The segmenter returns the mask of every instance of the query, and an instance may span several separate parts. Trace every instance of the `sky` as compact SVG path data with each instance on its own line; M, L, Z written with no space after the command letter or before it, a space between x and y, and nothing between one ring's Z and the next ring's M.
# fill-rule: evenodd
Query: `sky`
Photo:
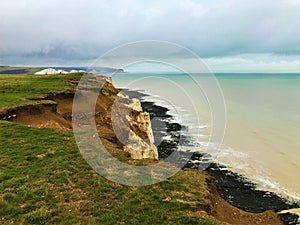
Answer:
M0 65L49 66L87 66L107 51L120 45L130 42L146 40L159 40L173 42L195 52L214 72L300 72L300 0L162 0L157 1L145 0L63 0L0 0Z

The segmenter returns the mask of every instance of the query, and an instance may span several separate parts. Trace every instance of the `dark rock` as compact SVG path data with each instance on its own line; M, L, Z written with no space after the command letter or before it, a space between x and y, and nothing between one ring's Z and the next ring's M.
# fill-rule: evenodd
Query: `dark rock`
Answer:
M300 224L296 221L298 221L299 217L298 215L291 213L283 213L285 214L281 214L281 217L284 222L284 225L295 225Z

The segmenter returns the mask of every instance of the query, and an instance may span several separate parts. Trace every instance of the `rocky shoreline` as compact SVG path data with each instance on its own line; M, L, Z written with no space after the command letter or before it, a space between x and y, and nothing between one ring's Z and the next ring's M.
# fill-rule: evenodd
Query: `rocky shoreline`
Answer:
M256 213L260 213L269 210L274 210L277 212L284 210L300 207L300 203L293 203L271 192L259 190L256 189L256 185L237 173L232 172L228 170L223 166L215 163L210 163L210 165L204 170L214 177L218 192L222 198L232 205L247 212ZM166 130L161 130L159 126L152 125L153 132L155 139L159 139L160 143L158 146L159 159L164 159L174 151L177 149L179 138L188 146L191 141L188 136L180 137L180 131L187 128L171 120L172 116L168 115L168 109L165 107L159 106L152 102L144 101L143 98L147 95L138 91L134 91L123 89L122 92L126 93L131 98L136 98L140 99L143 110L150 113L151 118L158 118L166 124ZM198 153L194 153L190 161L186 164L184 168L197 169L201 169L201 163L198 162L206 163L203 159L205 155ZM297 214L287 213L280 214L285 225L297 225L299 217ZM171 139L165 140L161 140L161 135L167 135L171 136ZM182 157L184 157L185 152L182 152ZM197 163L193 162L195 159Z

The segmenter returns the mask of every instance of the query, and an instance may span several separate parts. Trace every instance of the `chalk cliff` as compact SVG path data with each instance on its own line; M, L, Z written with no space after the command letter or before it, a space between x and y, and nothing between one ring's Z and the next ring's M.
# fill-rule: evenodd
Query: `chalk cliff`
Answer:
M158 152L156 147L154 144L154 139L151 126L150 116L148 112L144 112L138 99L131 99L125 94L115 88L112 83L112 79L102 76L100 76L95 79L101 84L102 88L96 104L96 121L99 128L99 133L100 137L105 138L108 136L112 139L116 140L124 151L129 154L132 159L158 159ZM113 131L113 133L107 134L103 128L105 126L109 128L108 130Z
M156 147L154 144L154 139L151 126L150 115L148 112L144 112L138 99L131 99L125 94L120 92L115 96L113 98L113 104L109 108L111 109L107 111L107 117L110 118L114 132L119 141L123 144L123 150L128 153L132 159L158 159L158 152ZM113 87L110 81L103 87L108 88Z

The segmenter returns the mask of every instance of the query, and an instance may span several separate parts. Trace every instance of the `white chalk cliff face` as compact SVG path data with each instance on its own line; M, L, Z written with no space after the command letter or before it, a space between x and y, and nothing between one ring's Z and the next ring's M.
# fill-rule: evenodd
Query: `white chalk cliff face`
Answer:
M130 153L131 157L131 158L136 159L146 159L144 158L158 159L158 152L156 147L154 144L154 139L151 126L150 117L149 113L147 112L138 111L134 111L134 115L130 117L127 117L128 119L129 124L131 128L129 135L129 142L128 144L124 146L124 151ZM147 135L139 135L139 133L141 133L143 132ZM138 128L139 131L135 131L136 129L134 128Z
M150 116L148 112L144 112L138 99L131 99L125 94L115 88L112 83L112 79L104 76L97 76L97 81L101 84L102 88L96 104L96 122L99 128L98 131L102 138L111 141L111 140L126 152L128 153L132 159L158 159L158 152L156 147L154 144L154 139L151 126ZM88 92L83 89L81 94L83 97L83 104L85 104L85 99L90 99L89 95L93 94L93 90ZM91 116L89 110L84 117L81 116L82 120L78 122L79 124L90 123L90 120L84 121ZM79 110L84 112L86 107L81 107Z
M114 108L117 108L117 113L111 118L118 121L118 125L123 124L117 128L117 135L120 141L124 144L123 149L130 154L132 159L158 159L158 152L156 147L154 144L154 139L151 126L150 116L148 112L143 112L140 101L137 99L130 99L125 95L119 92L117 101ZM123 116L119 113L123 112ZM117 102L123 102L120 104ZM124 112L126 114L124 117Z
M69 72L61 69L57 69L57 70L52 68L49 68L45 69L35 73L37 75L43 75L58 74L63 74L74 73L85 72L82 70L72 70Z

